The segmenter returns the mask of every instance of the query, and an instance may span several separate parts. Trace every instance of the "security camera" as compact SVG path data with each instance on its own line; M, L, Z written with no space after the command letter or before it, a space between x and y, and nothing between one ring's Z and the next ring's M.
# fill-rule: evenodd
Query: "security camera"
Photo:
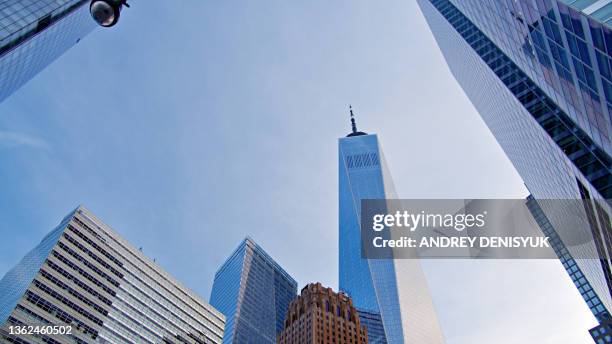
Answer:
M123 5L124 6L129 7L126 0L92 0L90 4L90 11L91 15L96 22L101 26L106 27L112 27L118 22Z

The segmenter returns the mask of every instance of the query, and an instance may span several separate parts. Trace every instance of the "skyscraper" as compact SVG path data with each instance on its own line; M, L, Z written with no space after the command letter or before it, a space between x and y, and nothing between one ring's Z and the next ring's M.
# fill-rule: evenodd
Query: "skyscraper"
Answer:
M612 146L610 142L612 131L612 32L610 28L612 5L609 1L524 0L512 1L482 0L418 0L419 5L454 76L474 105L521 176L532 195L537 200L560 199L585 199L588 223L578 227L566 226L567 215L553 202L542 202L541 209L571 255L576 258L599 258L574 260L609 314L612 304L612 270L610 256L612 252L612 226L610 222L612 191ZM577 232L592 237L592 244L570 245Z
M356 310L359 317L362 325L366 328L367 332L368 342L373 343L382 344L387 343L385 335L384 328L380 314L380 313L363 309L359 310Z
M227 319L223 343L276 343L277 336L283 329L285 316L291 302L297 295L297 282L256 243L251 238L246 237L220 268L215 275L210 301L212 305L226 315Z
M197 295L183 286L163 269L94 216L90 211L81 206L72 212L11 270L0 281L0 338L0 342L29 343L90 343L94 342L101 343L221 343L224 329L225 318L221 313L206 303ZM38 325L70 326L72 334L60 340L55 336L43 334L34 335L11 335L10 326Z
M379 315L384 329L384 338L380 335L380 331L371 331L369 343L444 343L443 337L419 260L415 259L364 259L361 255L361 240L360 227L361 199L388 199L397 198L391 177L387 167L376 135L358 132L351 109L352 132L346 137L339 139L339 276L340 290L348 294L359 312L363 313L362 323L370 323L373 329L382 327L375 326Z
M90 0L0 0L0 102L4 100L28 81L54 61L96 27L96 21L91 17L89 8Z
M574 258L571 254L550 222L542 210L536 199L530 195L527 199L526 204L543 233L548 237L552 247L560 262L566 271L587 305L599 323L605 328L606 323L610 318L610 314L603 304L600 297L593 288ZM596 336L600 334L599 329L590 330L596 342L598 338ZM608 343L612 342L612 332L606 331L609 338L603 343Z
M368 344L367 330L361 323L360 318L352 304L352 300L344 292L336 293L330 288L325 288L319 283L311 283L303 288L299 297L291 303L284 322L284 328L278 338L278 344Z

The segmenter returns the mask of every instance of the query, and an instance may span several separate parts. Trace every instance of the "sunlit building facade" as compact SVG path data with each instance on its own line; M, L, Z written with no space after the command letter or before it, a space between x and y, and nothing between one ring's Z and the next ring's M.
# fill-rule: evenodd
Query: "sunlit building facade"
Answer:
M82 206L71 213L10 271L0 281L0 342L23 343L221 343L223 336L225 317L196 294L188 289ZM70 326L72 334L60 336L40 334L34 335L11 335L10 326Z
M297 282L253 240L247 236L220 268L215 275L210 301L213 306L226 315L227 321L223 343L232 343L236 344L249 343L276 343L277 336L283 330L285 316L292 300L297 297Z
M444 342L444 340L422 268L419 259L366 259L362 257L360 223L361 199L390 199L397 198L389 171L387 167L376 135L369 135L358 131L353 118L353 131L346 137L339 139L339 290L350 296L357 311L362 313L361 322L365 324L371 323L372 330L368 329L370 343L403 343L407 344L426 343L435 344ZM382 332L378 318L382 323Z
M97 24L90 16L89 7L90 0L0 0L0 103L78 42L95 28Z
M612 32L610 26L612 15L612 2L600 0L573 1L565 0L528 0L508 1L486 0L417 0L451 71L523 179L532 196L538 200L559 200L584 199L587 220L579 226L567 226L567 216L557 202L541 202L541 209L561 240L608 314L611 307L612 271L610 258L612 251L612 229L610 221L612 192L612 147L610 139L612 131ZM573 237L592 237L591 243L573 245Z

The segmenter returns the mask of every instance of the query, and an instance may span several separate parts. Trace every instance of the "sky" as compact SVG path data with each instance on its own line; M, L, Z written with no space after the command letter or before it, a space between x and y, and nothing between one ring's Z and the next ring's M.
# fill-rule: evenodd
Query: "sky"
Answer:
M250 235L302 285L315 280L338 289L338 182L337 139L349 133L348 105L352 103L360 130L378 134L400 198L524 198L527 194L522 181L450 73L415 1L280 1L134 0L114 29L98 29L0 105L0 233L0 276L10 269L77 205L83 204L188 287L208 301L215 271L245 236ZM597 324L557 260L473 261L430 260L423 263L447 343L591 343L588 330Z

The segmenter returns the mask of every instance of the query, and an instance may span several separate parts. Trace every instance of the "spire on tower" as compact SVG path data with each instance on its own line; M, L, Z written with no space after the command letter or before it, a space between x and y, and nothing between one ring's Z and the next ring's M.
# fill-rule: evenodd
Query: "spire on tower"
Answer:
M353 112L352 105L349 105L350 118L351 122L352 132L346 137L358 136L363 135L367 135L366 133L358 131L357 129L355 117Z
M349 105L350 115L351 122L352 128L352 133L357 133L357 128L355 119L352 107L352 105Z

